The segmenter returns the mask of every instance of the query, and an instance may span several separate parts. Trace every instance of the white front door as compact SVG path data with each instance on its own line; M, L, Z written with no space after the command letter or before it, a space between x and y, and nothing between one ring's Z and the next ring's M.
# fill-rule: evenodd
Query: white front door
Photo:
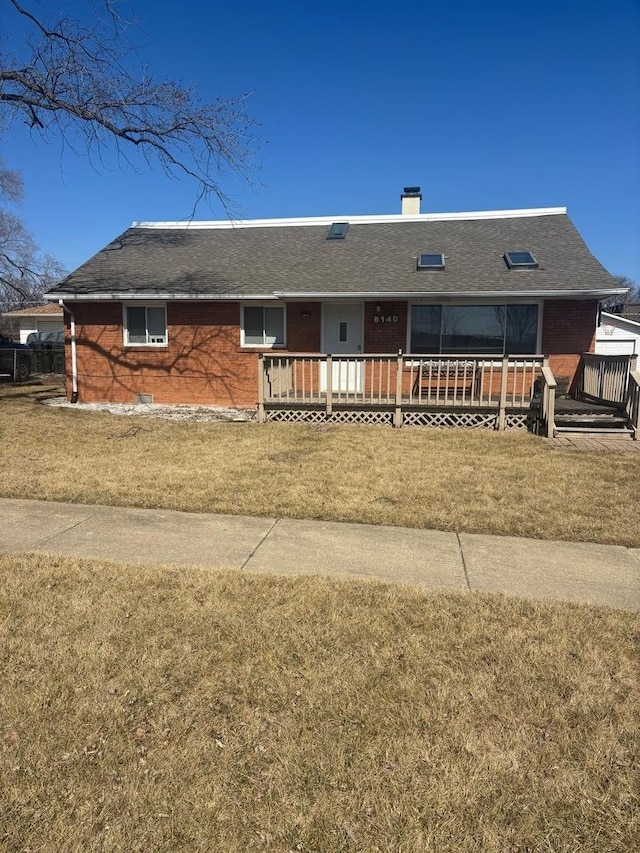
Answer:
M363 334L363 304L324 304L323 309L323 352L333 355L332 373L332 390L343 392L361 392L363 383L363 363L340 359L341 355L357 355L362 352ZM326 361L321 366L321 390L326 391L327 384Z

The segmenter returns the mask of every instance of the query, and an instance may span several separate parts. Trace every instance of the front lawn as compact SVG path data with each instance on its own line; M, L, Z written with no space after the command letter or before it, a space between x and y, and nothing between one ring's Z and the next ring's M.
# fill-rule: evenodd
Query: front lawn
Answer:
M176 422L45 407L37 399L53 390L39 385L0 389L0 496L267 516L295 517L431 528L453 531L524 536L640 546L640 525L637 520L637 486L640 481L640 454L555 452L543 439L524 433L355 426L320 427L282 424Z
M278 578L182 569L154 569L32 555L0 556L0 847L5 851L265 851L313 853L344 851L437 851L443 853L526 851L631 852L638 837L638 651L639 615L579 605L541 603L490 595L431 592L366 582Z

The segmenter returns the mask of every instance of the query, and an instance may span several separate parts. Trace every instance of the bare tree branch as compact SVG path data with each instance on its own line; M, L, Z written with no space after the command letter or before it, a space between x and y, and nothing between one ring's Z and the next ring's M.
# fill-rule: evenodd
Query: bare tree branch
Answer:
M64 271L59 263L55 259L40 252L18 216L8 210L7 205L20 201L22 196L22 183L19 173L3 169L0 161L0 304L3 310L7 310L38 301L42 293L62 278Z
M7 123L21 119L33 130L48 136L52 132L68 142L80 135L89 153L113 147L120 156L128 147L139 152L147 162L160 164L168 176L187 176L196 182L198 198L215 195L228 213L232 203L221 187L220 176L230 169L250 180L255 143L252 133L255 124L245 113L247 96L201 103L194 89L175 81L156 81L134 66L139 63L136 52L127 39L114 0L103 0L103 14L91 26L65 17L47 21L16 0L0 0L14 9L17 24L26 30L28 51L2 57L0 67L0 114Z

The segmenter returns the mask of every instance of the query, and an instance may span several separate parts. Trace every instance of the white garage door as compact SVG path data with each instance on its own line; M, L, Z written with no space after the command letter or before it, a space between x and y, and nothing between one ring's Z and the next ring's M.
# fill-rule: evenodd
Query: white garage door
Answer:
M596 353L609 355L632 354L636 354L637 340L631 339L620 339L610 338L597 340L595 349Z
M63 331L63 323L62 319L58 319L54 320L37 320L37 328L39 332L48 332Z

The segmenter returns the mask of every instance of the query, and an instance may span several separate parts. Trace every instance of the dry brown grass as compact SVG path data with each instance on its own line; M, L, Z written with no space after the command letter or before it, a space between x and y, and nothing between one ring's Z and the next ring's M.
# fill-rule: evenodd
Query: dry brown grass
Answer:
M640 472L640 454L554 452L543 440L528 434L499 434L487 431L406 429L395 431L382 427L315 427L299 425L185 423L45 407L36 400L52 390L37 386L13 390L5 385L0 391L0 492L1 496L200 511L337 520L640 546L640 526L634 513Z
M363 582L257 577L245 574L131 567L26 554L0 557L0 744L0 844L5 851L304 851L632 851L638 836L638 615L588 606L536 603L499 596L427 592Z

